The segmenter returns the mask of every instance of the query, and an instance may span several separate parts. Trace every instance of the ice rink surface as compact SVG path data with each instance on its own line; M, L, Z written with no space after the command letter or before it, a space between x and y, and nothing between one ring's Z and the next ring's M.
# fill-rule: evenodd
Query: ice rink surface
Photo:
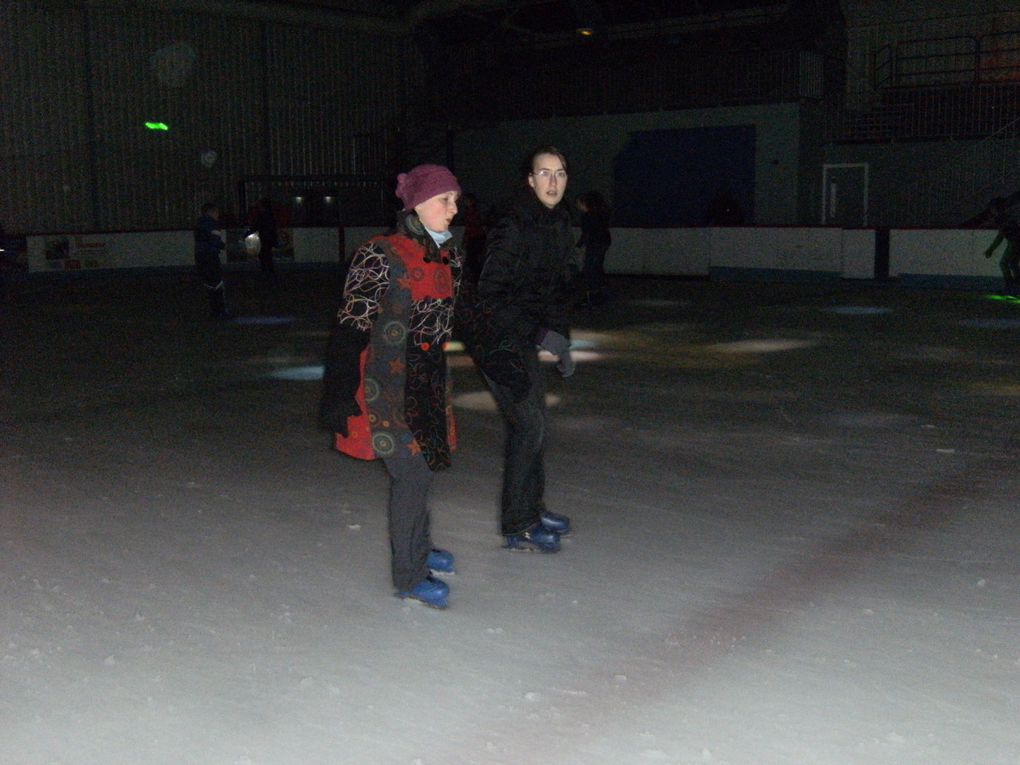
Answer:
M460 444L452 469L437 476L432 497L434 541L458 557L448 612L398 600L389 585L385 470L335 454L314 420L319 390L316 372L337 294L337 278L323 273L283 273L275 290L265 292L251 275L233 275L229 297L241 321L207 322L201 290L189 276L124 276L8 285L0 319L0 762L4 765L694 765L1017 765L1020 761L1020 452L1020 305L977 294L841 282L808 285L617 279L612 302L574 318L579 371L567 382L550 370L549 508L572 516L577 530L558 555L509 553L496 533L503 425L468 359L453 352Z

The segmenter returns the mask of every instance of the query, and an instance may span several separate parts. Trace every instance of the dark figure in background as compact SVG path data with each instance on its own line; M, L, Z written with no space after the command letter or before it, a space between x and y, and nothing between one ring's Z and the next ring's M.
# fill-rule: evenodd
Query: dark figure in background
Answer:
M194 254L197 271L208 295L211 318L220 319L229 317L225 299L225 287L220 253L226 248L220 219L220 209L216 204L206 203L201 207L201 215L194 228Z
M266 197L259 200L254 207L251 223L251 229L258 233L260 242L259 254L260 268L263 275L270 276L275 274L275 266L273 254L279 243L278 227L273 212L271 199Z
M482 269L486 242L486 230L482 213L478 205L477 197L473 194L467 193L462 196L460 210L464 229L463 238L465 257L465 272L470 280L477 281Z
M501 511L501 529L507 549L533 549L551 553L560 550L560 535L570 531L570 518L547 511L544 502L544 454L546 434L545 378L536 347L541 347L558 358L557 368L564 379L574 372L567 317L566 290L567 265L574 247L568 212L561 204L568 179L565 156L554 147L543 147L532 154L527 167L528 188L512 208L490 228L478 291L483 310L521 355L531 384L525 396L487 374L486 379L504 419L506 435Z
M1020 295L1020 223L1011 212L1010 207L1006 199L1000 197L993 200L990 206L990 210L992 217L992 223L999 231L995 238L985 252L985 258L991 258L998 246L1005 240L1006 246L999 262L1000 269L1004 280L1004 294L1014 296Z
M576 205L581 215L580 225L581 234L576 247L583 248L584 254L581 276L581 284L582 292L580 305L589 309L606 299L606 283L604 267L605 257L612 240L609 226L610 210L603 196L598 191L588 191L577 198Z

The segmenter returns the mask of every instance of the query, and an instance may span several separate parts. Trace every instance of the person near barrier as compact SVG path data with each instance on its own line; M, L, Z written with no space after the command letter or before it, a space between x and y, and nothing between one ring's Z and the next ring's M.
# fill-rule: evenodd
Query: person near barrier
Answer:
M998 233L984 253L986 258L991 258L998 247L1004 240L1006 244L999 263L1004 282L1004 294L1012 296L1020 296L1020 224L1010 210L1008 202L1005 198L998 197L991 202L990 209L993 225L998 228Z
M567 184L567 161L557 148L548 145L533 152L527 164L527 187L513 206L489 229L484 266L477 287L482 305L521 353L530 383L526 396L519 399L509 387L486 374L486 379L504 419L506 434L500 527L507 549L558 552L562 535L571 531L570 518L549 511L544 505L546 424L545 380L537 349L545 349L557 358L556 368L564 379L575 371L570 349L566 286L568 264L574 246L569 213L561 204Z
M606 299L606 283L604 265L607 252L612 241L609 225L610 210L603 196L597 191L592 190L580 195L575 202L581 217L580 221L581 235L576 246L583 249L584 255L581 273L581 292L579 307L592 308Z
M272 202L269 197L264 197L257 202L252 212L250 226L250 230L258 234L259 240L259 249L258 254L261 273L268 278L275 274L274 252L279 244L279 236L277 223L274 215Z
M428 496L434 473L448 467L457 442L445 348L458 325L475 360L521 398L527 383L521 361L485 328L492 325L477 309L477 301L459 301L462 282L463 252L451 243L450 223L455 215L461 189L455 176L444 166L424 164L398 176L396 193L404 205L393 231L365 242L352 257L326 355L319 424L333 432L335 448L346 455L367 460L381 459L391 479L388 507L392 581L398 597L417 600L436 608L448 607L449 586L434 574L454 571L453 554L432 545Z
M202 206L200 216L194 227L194 256L197 271L207 293L211 317L215 319L229 318L229 314L226 303L223 271L220 254L225 248L224 235L220 221L220 208L212 203L207 203Z

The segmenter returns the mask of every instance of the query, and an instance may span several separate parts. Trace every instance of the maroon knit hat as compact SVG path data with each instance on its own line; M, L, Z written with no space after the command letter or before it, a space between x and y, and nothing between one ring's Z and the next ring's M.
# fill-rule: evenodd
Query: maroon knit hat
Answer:
M407 173L398 174L397 181L396 194L404 203L404 210L410 210L422 202L445 192L453 191L460 195L461 189L455 176L444 166L432 164L424 164L415 167Z

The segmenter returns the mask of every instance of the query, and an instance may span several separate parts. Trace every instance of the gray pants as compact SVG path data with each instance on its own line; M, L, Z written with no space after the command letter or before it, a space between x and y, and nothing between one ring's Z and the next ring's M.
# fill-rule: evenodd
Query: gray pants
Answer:
M390 476L390 494L388 508L392 580L398 592L405 592L412 589L428 576L427 558L431 549L430 522L427 497L434 475L423 456L417 455L411 457L393 458L384 458L384 464Z

